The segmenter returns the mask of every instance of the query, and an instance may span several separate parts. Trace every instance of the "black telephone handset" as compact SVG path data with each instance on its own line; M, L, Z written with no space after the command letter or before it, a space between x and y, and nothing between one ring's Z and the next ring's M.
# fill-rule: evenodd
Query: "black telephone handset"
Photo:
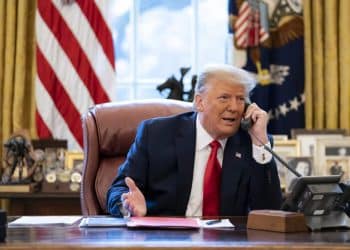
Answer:
M299 173L294 169L285 161L277 154L273 151L269 145L262 142L262 140L253 133L251 131L250 135L254 137L263 147L266 151L270 152L274 157L276 159L283 165L292 172L295 176L300 177L301 177L300 173ZM241 120L241 124L240 124L242 129L247 131L251 128L253 124L253 120L251 118L247 118L247 119L242 118ZM250 104L250 103L246 102L245 105L244 114Z
M251 118L247 118L247 119L242 118L241 120L241 124L240 125L242 129L247 131L248 130L251 128L253 123ZM245 113L247 109L250 104L251 103L247 102L245 104L244 113Z

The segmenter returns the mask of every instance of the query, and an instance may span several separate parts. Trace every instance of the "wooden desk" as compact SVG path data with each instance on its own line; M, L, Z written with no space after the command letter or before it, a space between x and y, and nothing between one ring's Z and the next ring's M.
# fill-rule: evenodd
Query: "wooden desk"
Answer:
M6 207L4 208L9 216L14 215L81 215L80 197L78 192L64 193L40 193L0 193L0 199L6 199Z
M290 249L312 250L313 249L330 249L334 250L343 249L350 249L350 231L333 231L302 233L292 233L286 234L269 232L254 230L246 230L245 225L245 218L234 218L233 221L237 225L236 229L197 229L175 230L111 228L80 228L76 225L67 227L35 227L9 228L7 232L7 243L0 243L0 249L53 249L57 250L70 249L127 249L131 250L152 249L243 249L245 250L250 249L256 250L267 249L279 250Z

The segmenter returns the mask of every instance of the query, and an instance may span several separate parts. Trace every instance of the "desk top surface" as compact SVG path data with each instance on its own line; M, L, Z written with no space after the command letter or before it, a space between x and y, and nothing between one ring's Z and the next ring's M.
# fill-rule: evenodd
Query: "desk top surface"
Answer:
M6 242L0 244L0 249L29 249L33 248L42 249L62 249L82 249L86 248L111 249L143 249L147 248L154 249L205 249L209 248L222 249L291 249L350 249L350 230L337 230L317 232L297 233L279 233L256 230L247 230L245 227L245 218L236 218L232 220L237 227L233 229L136 229L130 229L122 227L116 228L80 228L77 224L72 226L58 226L24 227L8 228Z
M69 192L65 193L61 192L54 192L50 193L44 192L29 192L25 193L21 192L0 192L0 198L11 199L35 199L58 198L80 198L80 193L78 192Z

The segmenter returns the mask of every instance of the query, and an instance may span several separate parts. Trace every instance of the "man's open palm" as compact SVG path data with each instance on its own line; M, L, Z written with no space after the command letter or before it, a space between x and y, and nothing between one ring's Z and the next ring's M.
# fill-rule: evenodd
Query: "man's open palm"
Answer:
M135 183L130 177L125 177L125 182L129 189L129 192L127 193L122 194L122 199L123 207L128 211L129 211L131 216L145 216L147 211L146 204L144 196Z

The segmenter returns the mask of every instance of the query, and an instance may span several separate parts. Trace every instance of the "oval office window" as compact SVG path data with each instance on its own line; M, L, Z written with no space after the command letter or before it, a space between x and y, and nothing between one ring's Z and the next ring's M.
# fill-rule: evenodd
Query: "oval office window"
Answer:
M230 41L227 29L228 20L226 0L180 0L176 1L168 0L139 1L134 0L116 0L110 2L109 14L113 31L116 63L117 81L116 100L120 101L127 100L151 98L166 98L166 93L157 91L156 86L172 75L179 79L181 67L192 67L184 79L185 88L191 89L191 76L198 73L207 62L224 63Z

